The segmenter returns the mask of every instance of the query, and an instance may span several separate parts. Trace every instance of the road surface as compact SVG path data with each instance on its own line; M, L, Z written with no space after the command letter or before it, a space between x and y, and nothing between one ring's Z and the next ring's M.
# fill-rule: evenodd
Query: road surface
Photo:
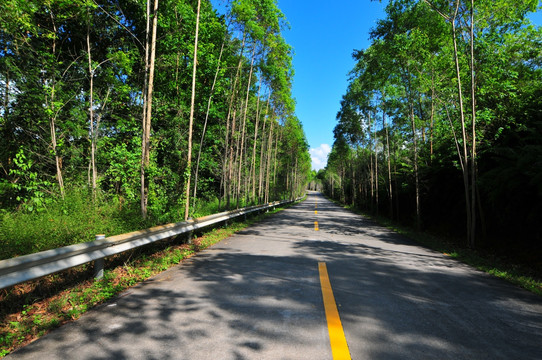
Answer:
M311 193L306 201L270 217L206 250L196 256L124 293L117 298L87 313L78 320L63 327L10 355L9 359L309 359L333 359L322 288L319 263L325 265L349 354L354 359L542 359L542 302L541 298L448 258L442 254L425 249L390 231L336 206L317 193Z

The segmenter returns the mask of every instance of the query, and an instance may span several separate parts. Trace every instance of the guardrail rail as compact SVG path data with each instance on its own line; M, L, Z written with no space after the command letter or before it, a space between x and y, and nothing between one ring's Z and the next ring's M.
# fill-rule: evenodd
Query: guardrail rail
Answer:
M0 261L0 289L38 278L77 266L94 261L94 274L97 279L103 277L104 258L132 249L162 240L183 234L191 234L195 230L223 222L242 216L272 208L294 202L294 200L286 200L224 212L186 221L159 226L147 229L109 237L102 235L96 235L96 240L45 251Z

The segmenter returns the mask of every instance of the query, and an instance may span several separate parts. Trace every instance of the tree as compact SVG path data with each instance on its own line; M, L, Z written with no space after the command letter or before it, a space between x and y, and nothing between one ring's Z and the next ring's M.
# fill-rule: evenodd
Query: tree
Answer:
M190 109L189 132L187 163L187 168L186 172L187 176L186 185L186 190L185 197L186 195L185 216L185 222L188 218L189 212L189 207L190 187L190 183L192 158L192 131L194 115L195 98L196 88L196 80L197 58L198 39L199 25L199 21L201 2L202 1L198 0L197 5L196 25L195 34L194 53L193 62L192 85L191 105Z
M158 0L154 0L152 16L152 29L150 30L150 0L147 0L147 24L145 54L145 86L144 90L145 94L143 120L142 129L143 129L142 140L141 180L141 211L143 219L147 218L148 191L148 182L145 177L145 169L148 168L150 160L150 140L151 124L152 104L156 51L156 41L158 26ZM150 55L148 53L150 46ZM147 77L148 70L148 79Z

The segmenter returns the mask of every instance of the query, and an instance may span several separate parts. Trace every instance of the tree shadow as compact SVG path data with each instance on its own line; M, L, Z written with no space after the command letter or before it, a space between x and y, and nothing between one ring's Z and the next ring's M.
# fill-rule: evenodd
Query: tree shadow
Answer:
M410 241L355 216L348 216L327 203L318 203L319 212L333 212L334 221L321 219L324 231L315 232L308 211L312 211L315 204L307 201L263 221L190 259L181 266L170 269L83 316L80 320L54 331L46 337L14 353L12 358L37 358L46 354L48 358L111 359L140 358L153 359L331 359L318 271L318 261L326 263L351 355L357 359L538 359L542 348L542 301L536 296L472 269L442 255L413 245Z

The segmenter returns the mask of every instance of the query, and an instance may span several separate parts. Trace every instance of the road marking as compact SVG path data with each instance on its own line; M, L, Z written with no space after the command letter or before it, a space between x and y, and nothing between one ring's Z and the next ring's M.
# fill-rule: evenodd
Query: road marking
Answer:
M318 264L324 305L328 327L332 356L334 360L351 360L349 351L342 325L332 290L325 262L319 262Z
M315 216L317 214L317 210L315 210Z
M315 231L319 231L318 223L316 220L314 223L314 229Z

